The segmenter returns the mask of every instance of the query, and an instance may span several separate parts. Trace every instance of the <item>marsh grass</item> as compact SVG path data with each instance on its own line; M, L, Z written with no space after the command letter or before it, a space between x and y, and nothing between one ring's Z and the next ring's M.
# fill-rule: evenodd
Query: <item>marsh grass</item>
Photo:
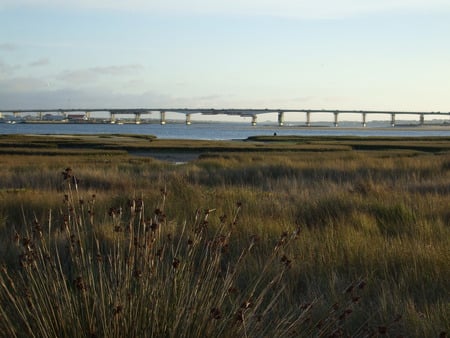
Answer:
M244 336L257 337L269 335L283 337L295 335L307 321L310 306L299 308L287 308L280 304L284 290L283 278L291 263L284 254L284 247L297 237L297 233L283 233L266 258L259 272L242 278L242 272L246 270L246 261L256 243L251 239L234 258L228 255L229 246L233 245L232 234L238 223L239 204L232 218L226 224L223 217L215 229L209 229L209 219L213 210L198 210L192 224L170 225L164 213L165 189L162 193L162 201L151 215L147 215L143 199L129 200L129 214L117 209L110 210L111 221L107 237L104 231L97 231L69 185L69 192L65 195L63 224L53 224L52 218L48 219L48 231L36 219L17 239L16 243L20 266L3 266L0 275L1 318L0 333L14 337L72 337L87 336L116 337L131 336L154 337Z
M52 319L63 313L61 328L48 319L50 325L71 335L70 321L87 336L90 332L86 323L92 323L98 336L132 329L132 322L142 321L136 334L152 336L139 330L152 326L159 333L182 335L182 328L215 334L218 327L222 336L263 334L278 336L289 331L292 336L328 336L341 333L361 337L373 335L436 336L450 327L449 299L450 193L449 155L445 152L446 142L424 148L424 141L420 140L422 150L397 148L392 143L388 151L374 145L368 150L261 152L251 148L244 152L213 152L181 167L143 157L132 157L121 154L100 156L39 156L3 155L0 170L0 230L3 243L0 249L10 278L3 274L7 292L15 282L17 301L25 307L28 296L27 288L18 288L18 258L25 249L13 241L17 231L21 238L32 237L35 220L43 226L43 238L36 245L37 252L46 240L45 249L58 254L62 272L51 276L64 286L38 286L55 295L57 290L64 290L57 305L73 304L61 311L49 300L41 305L43 311L52 304ZM81 260L69 252L70 236L64 226L65 215L71 215L65 201L67 186L61 182L61 172L70 164L75 170L79 183L77 193L72 190L70 199L78 218L71 217L70 234L79 234L85 258ZM250 323L251 330L244 331L243 326L228 326L222 319L233 317L255 285L261 300L257 316L268 306L267 316L274 319ZM199 291L191 284L181 286L179 279L172 279L174 258L179 260L177 273L181 279L199 282L200 276L210 284L198 299L207 306L194 305L198 315L189 314L184 306L192 303L174 296L186 293L193 300ZM147 225L159 208L165 216L154 243L159 244L148 248L135 247L131 227L143 242L148 236L140 219ZM226 286L227 267L239 266L232 280L239 292L235 304L220 291ZM152 282L145 287L132 276L136 261L150 271L148 264L162 272L146 278ZM5 330L17 320L9 311L23 313L30 322L39 315L9 306L1 308ZM273 251L283 233L292 234L298 230L299 236L274 257ZM200 237L195 258L186 265L187 243L195 235ZM86 273L82 280L97 286L86 288L86 302L74 283L80 270ZM165 254L162 260L138 260L161 247ZM139 213L132 214L129 203L140 199L144 201L145 208ZM226 253L207 244L228 237ZM125 286L152 296L129 299ZM280 293L267 287L276 276L280 277ZM210 210L204 232L196 233L205 217L205 210ZM179 293L172 288L157 291L157 286L170 285L176 280ZM238 201L242 203L236 224L234 220ZM214 272L220 271L221 279L208 279ZM366 285L362 290L354 286L363 279ZM108 264L96 262L97 252ZM238 257L255 243L243 260ZM159 313L153 312L147 304L153 304ZM160 187L165 191L163 208ZM21 283L30 282L29 278L21 277ZM352 285L351 293L342 292ZM199 272L206 265L212 269ZM44 283L43 276L34 278Z

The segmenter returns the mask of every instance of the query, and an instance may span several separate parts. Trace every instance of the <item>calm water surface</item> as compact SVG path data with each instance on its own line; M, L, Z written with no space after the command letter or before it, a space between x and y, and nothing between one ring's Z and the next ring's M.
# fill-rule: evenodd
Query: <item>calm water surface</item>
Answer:
M42 124L20 123L14 124L0 123L0 134L99 134L142 134L153 135L162 139L186 139L219 140L244 139L250 136L261 135L285 135L308 136L374 136L397 137L450 136L450 126L437 128L423 127L402 128L398 127L392 128L357 127L353 128L331 127L314 127L306 128L302 127L270 125L271 124L253 126L242 123L196 123L188 126L181 123L169 123L165 125L156 124L125 124L121 125L113 124Z

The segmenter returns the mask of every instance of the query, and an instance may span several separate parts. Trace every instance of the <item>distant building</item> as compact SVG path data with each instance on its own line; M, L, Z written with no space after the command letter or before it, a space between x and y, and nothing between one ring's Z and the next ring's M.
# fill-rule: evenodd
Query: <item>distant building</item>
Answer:
M61 115L45 114L42 118L42 120L47 121L61 121L65 120L65 117Z
M86 114L69 114L68 117L69 122L73 122L86 121L88 120L86 116Z

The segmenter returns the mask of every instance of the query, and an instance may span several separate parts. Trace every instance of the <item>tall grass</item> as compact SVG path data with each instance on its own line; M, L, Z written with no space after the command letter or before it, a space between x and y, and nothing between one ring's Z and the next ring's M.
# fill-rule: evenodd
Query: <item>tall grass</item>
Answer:
M240 248L237 255L229 255L230 247L234 245L233 235L238 225L240 202L231 218L220 217L217 226L210 229L209 220L215 210L198 210L192 223L171 224L164 213L166 192L162 190L161 202L149 213L143 198L129 200L127 211L114 208L109 210L110 221L109 229L96 228L91 216L94 211L93 199L86 208L78 195L77 182L70 169L66 169L65 174L68 190L65 194L62 219L49 217L47 225L36 220L15 237L19 265L9 263L0 269L0 335L14 337L161 337L238 336L259 337L263 336L280 337L308 335L314 331L321 336L341 329L341 320L326 315L322 325L311 326L311 304L295 307L285 307L286 296L284 278L292 263L285 253L287 244L298 237L298 232L281 234L255 274L244 276L257 242L254 237ZM351 313L350 305L357 301L350 301L343 313L345 317ZM73 179L74 189L69 180Z
M17 268L17 257L28 252L21 239L32 238L35 223L42 225L43 238L34 240L33 252L47 250L60 272L47 273L58 283L44 288L44 277L35 277L37 290L69 290L43 304L41 312L50 306L57 319L57 307L67 306L61 313L70 318L57 329L69 336L71 322L87 336L91 331L99 336L131 330L132 318L146 323L145 331L129 331L148 337L151 332L168 335L186 335L204 332L226 336L237 334L276 336L288 333L293 336L327 336L338 333L359 336L381 335L385 331L392 336L437 336L450 327L449 277L450 217L450 186L449 155L403 151L399 152L382 151L368 152L359 151L213 154L182 166L172 166L146 158L114 156L105 159L79 156L36 158L31 162L20 156L5 157L5 165L0 168L0 232L4 244L0 247L7 269L3 274L2 304L12 304L15 299L26 307L29 289L22 286L33 279L23 276L49 270L42 253L32 262L37 268ZM253 289L257 290L253 298L255 318L266 312L265 320L229 326ZM61 182L60 173L69 164L75 168L79 183L77 192L66 193L67 187ZM17 309L10 306L2 308L4 328L16 321ZM290 235L299 230L295 240L274 251L283 232ZM24 310L23 322L38 318L35 312ZM72 245L81 245L83 260L69 250ZM144 201L142 210L132 213L130 203ZM161 225L157 231L145 231L155 218ZM137 263L144 267L141 278L132 277ZM201 279L209 285L204 291L194 287ZM178 297L182 294L193 300L199 297L196 306ZM71 214L69 203L77 216L69 216L70 226L64 227L66 216ZM229 282L240 292L228 296ZM131 288L142 295L138 299L126 292ZM80 238L79 244L70 242L72 233ZM78 286L90 285L81 293L75 282L80 275ZM14 244L15 233L20 234L21 245ZM236 202L242 203L236 222ZM189 306L194 306L196 315L188 313ZM154 258L160 248L164 258ZM147 304L153 304L158 313L153 313ZM186 285L180 285L180 279L192 281ZM33 172L27 162L40 169ZM41 298L31 292L33 302ZM269 287L274 279L279 288ZM145 275L152 268L160 272ZM147 247L136 243L155 243Z

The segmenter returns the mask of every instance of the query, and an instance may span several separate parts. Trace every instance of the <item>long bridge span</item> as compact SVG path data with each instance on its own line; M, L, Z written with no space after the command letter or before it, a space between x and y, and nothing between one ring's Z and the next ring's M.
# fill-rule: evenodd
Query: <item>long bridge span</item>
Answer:
M82 114L83 120L88 121L91 119L91 113L101 112L109 114L109 122L115 123L118 115L134 115L134 120L137 124L141 122L141 116L145 114L159 113L160 124L166 124L166 112L177 113L185 115L186 124L191 124L191 114L214 115L225 115L245 117L251 117L251 125L256 125L258 115L272 113L278 114L278 125L282 127L285 123L285 113L304 113L306 118L306 126L311 126L311 115L328 113L334 115L334 126L339 126L339 115L344 114L361 114L361 124L363 127L367 126L367 116L371 114L385 114L390 116L390 123L393 128L396 124L396 116L401 115L417 115L419 124L423 125L425 120L425 116L450 117L450 112L416 111L400 111L378 110L349 110L327 109L241 109L187 108L99 108L61 109L57 109L8 109L0 110L0 119L6 113L14 115L14 117L18 117L22 114L36 114L38 120L42 120L46 115L54 113L59 114L67 118L72 114Z

